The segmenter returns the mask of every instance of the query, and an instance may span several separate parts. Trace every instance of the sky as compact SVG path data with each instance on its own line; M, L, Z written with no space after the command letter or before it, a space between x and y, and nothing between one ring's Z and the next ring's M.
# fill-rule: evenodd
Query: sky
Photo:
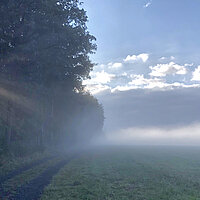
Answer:
M88 27L89 31L97 38L96 42L98 47L96 54L91 56L91 59L96 65L90 75L92 79L83 81L90 92L97 97L104 107L106 119L104 129L107 135L108 140L118 143L123 141L144 144L200 144L200 73L200 28L199 24L200 14L199 10L200 6L200 0L125 0L85 0L83 6L86 11L89 18Z

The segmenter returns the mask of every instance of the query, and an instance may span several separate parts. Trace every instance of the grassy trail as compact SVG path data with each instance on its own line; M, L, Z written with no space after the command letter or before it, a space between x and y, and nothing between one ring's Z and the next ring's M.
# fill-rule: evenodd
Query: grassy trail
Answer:
M34 167L39 165L40 164L44 163L51 159L53 159L52 155L51 157L46 157L42 159L37 160L23 166L19 167L19 168L9 172L6 172L8 173L1 176L0 177L0 183L2 184L7 180L24 172L25 171L30 169Z
M52 179L53 175L54 175L73 158L73 156L65 155L61 155L56 157L54 156L39 160L33 162L8 173L7 176L2 176L0 179L1 180L0 185L0 200L22 200L20 199L27 200L35 200L39 199L43 191L44 187L48 185Z

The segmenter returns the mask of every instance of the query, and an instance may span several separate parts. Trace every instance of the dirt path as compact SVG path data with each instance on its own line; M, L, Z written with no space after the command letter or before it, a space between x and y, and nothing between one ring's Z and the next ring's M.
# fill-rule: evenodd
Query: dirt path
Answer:
M72 156L67 158L60 161L55 165L48 168L42 173L37 177L33 179L27 184L24 185L20 187L15 186L17 187L17 188L15 192L15 195L11 197L9 197L9 193L4 191L0 184L0 200L35 200L39 199L44 189L51 181L53 176L63 167L74 158L77 156L75 155ZM14 173L12 173L12 175L17 175L23 172L24 170L20 169ZM32 167L37 165L36 163L35 165L29 166L24 167L25 170L30 169ZM11 176L7 176L7 178L12 178L11 174L9 175ZM4 180L8 180L6 179L4 178ZM46 161L41 161L43 162L45 162ZM40 163L37 164L41 164L41 162Z
M53 159L54 156L50 156L48 157L34 161L35 162L31 162L31 163L21 167L9 173L4 176L0 176L0 188L2 183L3 184L6 180L7 180L22 173L23 172L32 168L40 164L44 163L49 160L52 159Z

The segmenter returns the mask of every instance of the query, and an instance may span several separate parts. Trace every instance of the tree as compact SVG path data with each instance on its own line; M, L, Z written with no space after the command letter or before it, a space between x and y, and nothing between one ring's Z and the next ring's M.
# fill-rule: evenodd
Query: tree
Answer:
M96 50L96 46L93 42L96 38L88 33L86 24L87 20L86 12L82 9L79 8L79 2L76 0L39 0L35 1L29 0L24 0L17 4L15 0L1 1L2 16L1 25L1 56L1 72L11 76L11 79L16 79L20 77L25 78L33 81L34 79L38 83L46 85L53 85L58 82L61 82L65 85L69 86L70 83L73 88L81 89L81 80L88 77L93 65L89 59L88 54L92 53ZM16 65L16 61L19 62L19 69ZM4 12L9 13L7 18ZM27 66L29 67L24 67L23 64Z
M8 108L2 116L6 113L7 118L2 120L2 126L7 128L5 133L9 146L15 135L24 136L19 138L23 141L27 140L32 144L43 145L46 143L56 141L58 142L70 135L78 135L74 121L79 122L81 127L95 127L87 132L92 132L98 129L102 129L103 117L103 109L95 99L90 95L84 94L84 88L82 85L82 80L89 78L89 74L94 65L89 58L89 54L94 53L96 49L95 38L88 31L86 24L88 19L85 10L82 9L78 0L1 0L0 5L0 85L6 92L0 92L1 98L3 103L1 108ZM96 118L96 123L91 121ZM89 135L82 131L82 134ZM90 120L85 120L86 116ZM90 111L87 114L86 110Z

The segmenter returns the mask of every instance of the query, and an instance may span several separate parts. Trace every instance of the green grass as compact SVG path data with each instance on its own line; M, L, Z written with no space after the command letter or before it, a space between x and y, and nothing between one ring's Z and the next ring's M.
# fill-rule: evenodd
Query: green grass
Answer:
M63 168L54 178L49 186L45 190L41 199L42 200L118 200L126 200L130 199L139 200L200 200L200 148L191 147L182 148L184 147L170 147L118 147L108 148L92 150L88 153L83 153L82 156L74 160Z

